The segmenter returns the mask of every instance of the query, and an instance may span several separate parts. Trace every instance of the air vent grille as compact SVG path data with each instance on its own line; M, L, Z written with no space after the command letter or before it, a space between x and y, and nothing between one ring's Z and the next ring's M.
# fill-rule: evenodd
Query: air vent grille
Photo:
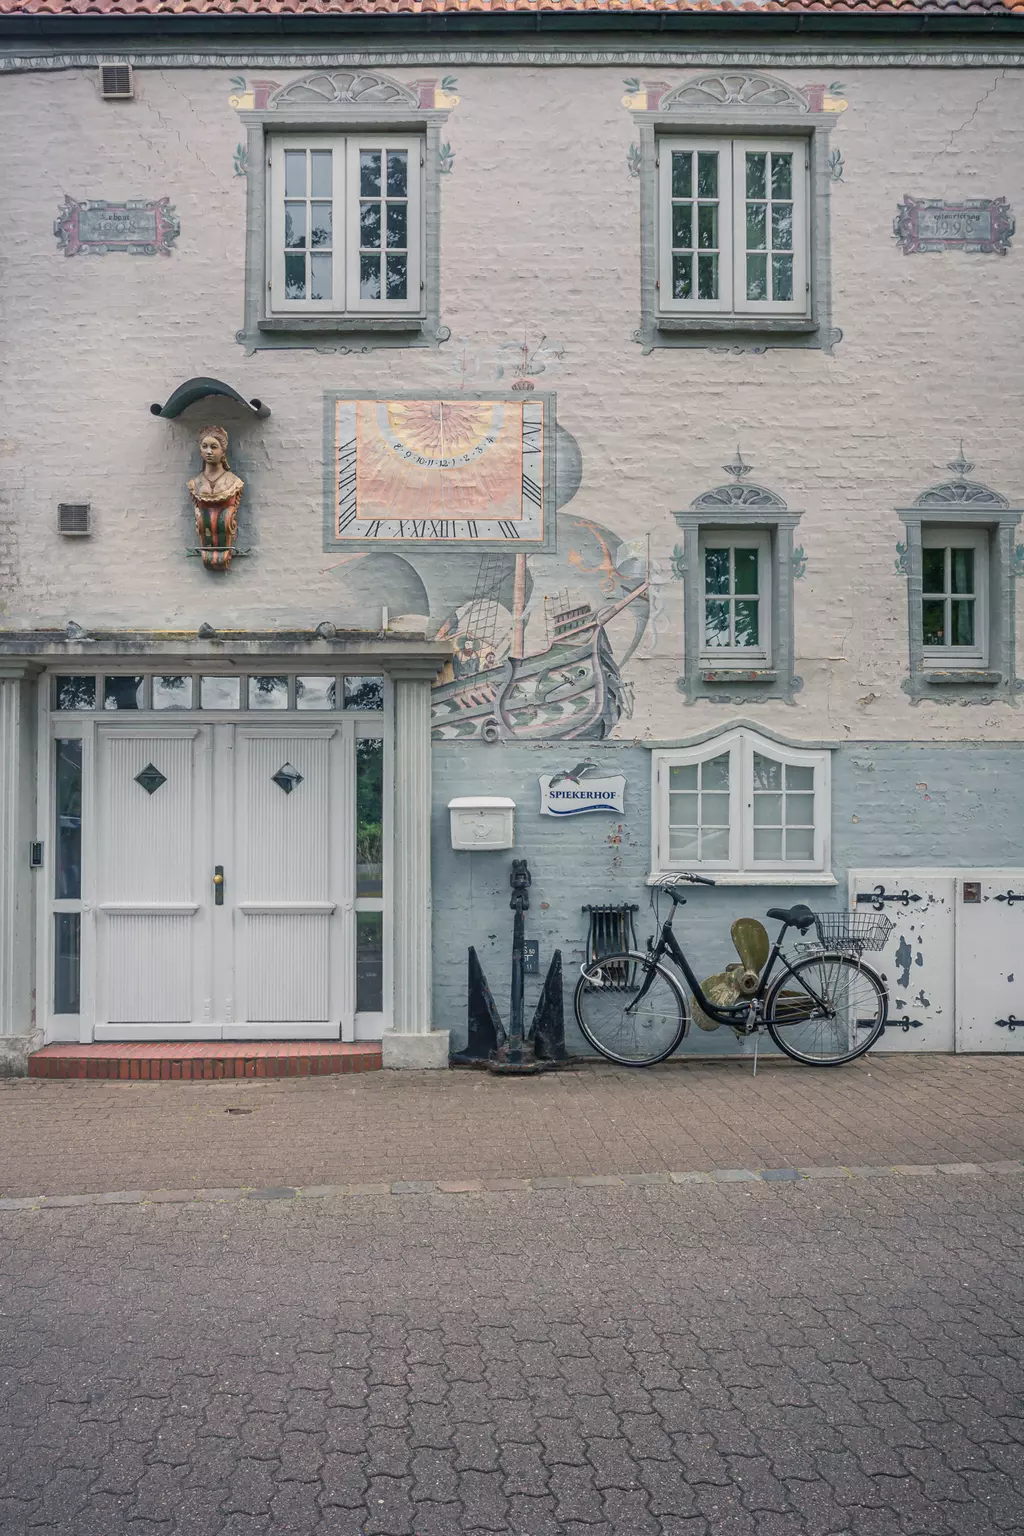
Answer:
M86 536L90 534L91 510L90 504L80 503L63 503L58 505L58 531L61 535L73 537Z
M100 66L101 82L101 94L106 99L131 99L134 93L133 86L132 66L125 64L104 64Z

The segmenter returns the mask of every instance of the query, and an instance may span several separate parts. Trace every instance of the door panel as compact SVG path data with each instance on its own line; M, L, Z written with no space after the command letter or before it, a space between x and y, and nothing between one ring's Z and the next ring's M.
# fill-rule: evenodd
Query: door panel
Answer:
M304 1021L330 1022L330 912L274 912L250 910L243 915L246 948L244 960L248 999L247 1016L250 1023L300 1023Z
M1019 869L976 878L977 891L964 890L971 877L957 880L957 1049L962 1052L1024 1052L1024 877ZM964 899L977 894L978 900Z
M954 878L949 876L894 869L850 871L851 906L858 912L883 913L895 926L883 951L865 953L865 960L886 977L889 994L889 1021L875 1051L952 1051L954 1044Z

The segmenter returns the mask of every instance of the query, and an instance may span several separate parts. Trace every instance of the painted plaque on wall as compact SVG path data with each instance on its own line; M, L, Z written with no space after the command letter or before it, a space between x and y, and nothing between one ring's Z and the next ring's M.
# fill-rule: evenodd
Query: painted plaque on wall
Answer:
M54 233L67 258L80 253L102 255L118 252L133 255L170 255L171 247L180 232L180 223L167 197L156 200L132 200L120 203L97 200L76 201L65 194L65 202L54 225Z
M577 780L566 774L540 776L540 814L563 817L598 811L604 811L623 814L626 778L622 775L597 778L586 777Z
M915 198L905 195L894 223L894 233L905 254L959 250L970 252L1006 254L1016 225L1006 199L976 199L957 202Z
M369 399L332 392L325 397L325 547L433 549L452 547L530 552L554 548L554 394L461 394L453 399L399 395L386 399Z

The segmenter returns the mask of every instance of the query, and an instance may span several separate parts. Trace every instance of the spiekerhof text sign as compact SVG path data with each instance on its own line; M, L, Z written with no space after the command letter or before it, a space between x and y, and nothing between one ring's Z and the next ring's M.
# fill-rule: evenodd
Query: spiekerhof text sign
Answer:
M596 811L605 811L621 814L624 810L625 777L621 775L601 778L582 778L576 781L567 776L557 775L540 776L540 814L563 817Z

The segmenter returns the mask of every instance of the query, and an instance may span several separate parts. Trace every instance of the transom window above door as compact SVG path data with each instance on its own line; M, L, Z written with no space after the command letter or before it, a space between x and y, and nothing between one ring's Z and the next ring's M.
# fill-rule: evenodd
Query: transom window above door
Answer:
M733 874L740 883L777 883L796 876L830 881L830 752L783 746L743 726L691 748L660 749L653 752L653 877L674 871L707 870Z
M384 709L384 677L356 674L215 673L79 674L54 675L51 680L51 708L59 712L122 711L275 711L284 710L315 711L378 712Z
M277 315L408 315L421 313L423 139L417 135L347 134L343 135L275 136L268 138L270 216L268 220L268 312Z
M658 273L659 309L665 313L724 315L810 315L811 303L808 257L808 147L802 139L742 139L664 136L658 139L659 214Z

